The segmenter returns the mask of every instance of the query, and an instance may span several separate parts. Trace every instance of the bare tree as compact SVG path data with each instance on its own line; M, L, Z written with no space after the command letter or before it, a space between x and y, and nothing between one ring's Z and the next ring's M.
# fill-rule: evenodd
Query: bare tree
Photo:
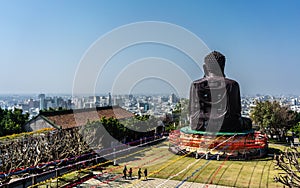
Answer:
M45 133L27 136L13 140L10 140L0 144L0 171L6 174L8 174L14 170L23 169L27 168L31 166L35 166L35 167L39 164L43 164L60 159L64 159L79 156L83 154L89 153L92 151L87 142L83 137L80 131L80 128L72 128L74 129L62 130L50 131ZM0 178L0 183L6 181L11 178L10 175ZM96 134L96 131L92 131L88 134Z
M281 155L276 155L274 156L275 166L276 167L284 171L284 173L281 173L274 177L274 180L283 184L289 187L300 187L300 175L299 156L300 156L298 151L297 148L293 147L294 148L289 148L285 150L286 151L280 154Z

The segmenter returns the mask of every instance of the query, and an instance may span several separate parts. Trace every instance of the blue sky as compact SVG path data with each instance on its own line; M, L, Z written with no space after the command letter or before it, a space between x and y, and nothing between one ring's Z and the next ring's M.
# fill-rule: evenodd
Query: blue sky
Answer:
M242 94L293 94L300 95L299 78L298 78L300 67L299 57L300 31L300 1L269 0L263 1L258 0L246 1L231 0L225 1L170 1L140 1L116 1L112 0L102 1L16 1L0 0L0 64L1 68L0 79L1 93L72 93L73 82L79 62L92 44L103 35L123 25L136 22L149 21L167 22L183 27L196 35L212 50L218 50L227 57L226 76L237 80L240 84ZM160 47L141 45L141 48L135 47L136 51L129 50L127 55L122 53L128 64L134 55L138 58L152 56L177 59L173 61L180 66L181 62L190 60L179 52L171 52L172 49L165 48L169 55L164 56ZM117 58L107 66L104 76L98 78L96 91L107 93L111 82L107 81L108 75L115 75L119 65L113 65ZM197 79L203 76L187 62L182 68L187 71L191 79ZM146 93L154 90L148 87L150 83L148 79L144 84L140 83L135 87ZM164 92L166 82L158 83ZM152 84L157 82L152 79Z

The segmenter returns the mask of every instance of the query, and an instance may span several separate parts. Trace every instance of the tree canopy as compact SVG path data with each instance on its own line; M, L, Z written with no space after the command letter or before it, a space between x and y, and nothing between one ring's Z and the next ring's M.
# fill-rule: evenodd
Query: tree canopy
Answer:
M0 108L0 136L2 136L19 133L24 131L23 129L23 125L28 121L29 115L28 113L24 114L23 115L23 111L21 109L7 110L9 109L2 110L4 109Z
M271 102L272 101L266 101L262 102L256 102L256 105L252 110L250 114L251 119L252 119L255 124L259 125L261 130L265 130L271 135L275 134L282 138L286 132L288 130L293 126L297 124L297 113L292 111L286 106L281 106L279 102L275 101Z

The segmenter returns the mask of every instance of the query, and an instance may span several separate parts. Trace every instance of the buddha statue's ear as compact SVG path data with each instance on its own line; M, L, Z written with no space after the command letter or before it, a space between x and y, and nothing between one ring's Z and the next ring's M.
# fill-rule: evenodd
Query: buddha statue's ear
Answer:
M209 72L208 72L206 64L203 64L204 76L208 76L209 74Z

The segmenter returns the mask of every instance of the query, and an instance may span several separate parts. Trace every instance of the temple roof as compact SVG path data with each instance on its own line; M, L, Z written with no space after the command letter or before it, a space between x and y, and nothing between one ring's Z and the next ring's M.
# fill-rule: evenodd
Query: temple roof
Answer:
M63 129L71 128L81 126L86 124L89 122L98 121L103 117L109 118L124 119L132 117L134 117L134 114L118 106L110 106L106 107L102 107L83 109L67 110L48 112L41 112L39 116L41 116L49 122L56 127L59 127Z

